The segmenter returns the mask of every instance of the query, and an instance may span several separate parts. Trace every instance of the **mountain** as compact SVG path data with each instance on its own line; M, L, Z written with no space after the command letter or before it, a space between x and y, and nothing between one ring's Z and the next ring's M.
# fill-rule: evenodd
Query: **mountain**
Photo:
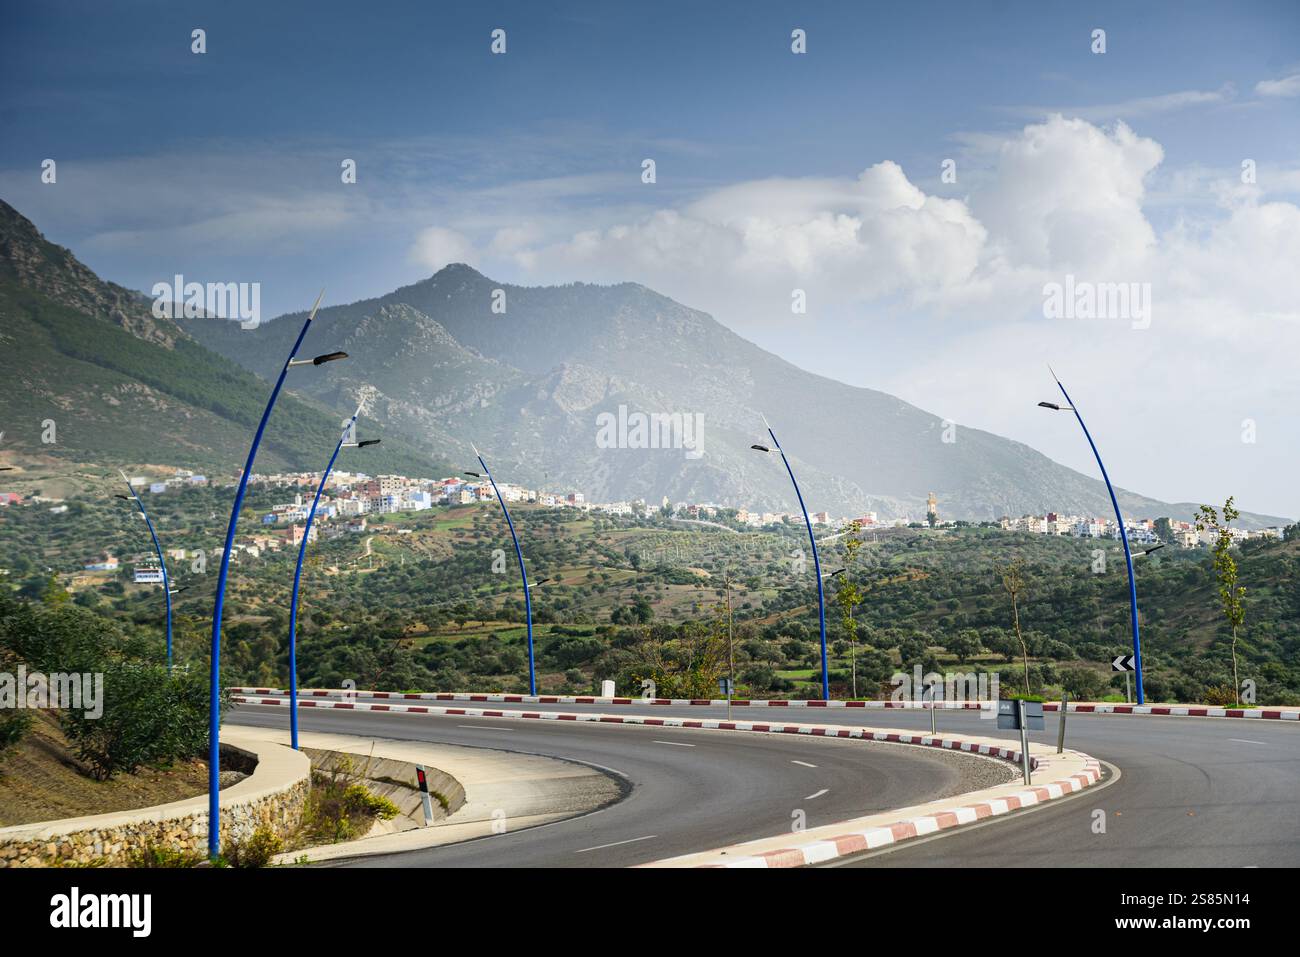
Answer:
M242 466L271 385L231 360L203 347L173 320L154 317L150 298L100 279L66 249L47 242L31 222L0 199L0 425L0 449L63 457L75 462L120 465L163 463L230 474ZM341 420L333 405L345 406L346 390L339 387L330 405L282 393L257 461L258 469L320 470L339 436ZM443 466L394 437L365 458L370 471L438 472ZM317 386L330 383L331 366L291 372L313 377Z
M883 392L851 386L806 372L748 342L708 316L637 284L524 287L495 282L465 264L452 264L431 277L378 298L321 309L304 350L346 349L353 357L338 378L304 381L303 390L340 412L348 406L335 393L368 388L368 407L384 427L425 448L443 448L472 463L471 443L481 448L498 477L523 484L580 490L594 500L703 501L789 511L797 504L779 459L754 452L750 444L768 442L762 419L766 413L791 459L810 509L844 516L874 509L884 517L924 516L927 492L935 492L942 517L980 520L1049 510L1106 516L1112 509L1102 482L1064 467L1025 445L980 430L961 428L955 442L944 442L943 419ZM182 319L181 326L198 341L265 377L274 372L298 330L303 314L295 312L247 331L230 322ZM703 456L691 458L684 449L604 448L599 440L600 415L618 416L620 405L633 412L702 416ZM1126 515L1189 519L1196 506L1161 502L1126 490L1117 492ZM1244 525L1281 524L1284 518L1243 514Z

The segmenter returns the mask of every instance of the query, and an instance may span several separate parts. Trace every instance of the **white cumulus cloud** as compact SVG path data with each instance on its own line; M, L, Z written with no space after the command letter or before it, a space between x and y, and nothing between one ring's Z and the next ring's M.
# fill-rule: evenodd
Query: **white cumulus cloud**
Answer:
M1260 96L1283 97L1291 97L1300 96L1300 73L1296 73L1274 80L1263 80L1256 84L1255 90Z
M424 229L419 233L411 250L410 259L431 272L435 272L450 263L461 262L473 265L480 260L474 244L467 236L455 230L443 227L435 226Z

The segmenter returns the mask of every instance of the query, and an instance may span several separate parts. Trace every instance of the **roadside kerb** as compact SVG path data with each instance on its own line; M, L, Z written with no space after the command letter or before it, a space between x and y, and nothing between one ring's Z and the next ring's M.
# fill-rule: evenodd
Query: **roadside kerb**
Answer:
M298 697L349 700L360 698L412 701L461 701L487 703L674 706L726 707L727 699L679 699L582 696L536 696L500 693L440 692L412 693L337 689L299 689ZM1300 721L1300 708L1237 708L1202 705L1135 705L1101 702L1068 702L1066 713L1260 719ZM879 700L843 700L745 699L735 698L730 703L732 707L804 708L840 708L874 710L932 710L930 702ZM993 703L988 701L939 701L932 706L937 710L989 710ZM233 694L267 696L288 696L284 689L239 687L229 689ZM1046 713L1060 712L1060 703L1047 702L1042 705Z

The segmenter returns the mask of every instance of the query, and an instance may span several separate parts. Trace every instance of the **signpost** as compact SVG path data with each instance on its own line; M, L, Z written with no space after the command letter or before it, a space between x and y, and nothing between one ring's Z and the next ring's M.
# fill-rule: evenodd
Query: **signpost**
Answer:
M731 717L731 701L733 693L733 679L730 677L723 677L719 679L719 687L721 692L726 696L727 702L727 715L728 721Z
M1031 730L1041 730L1045 728L1042 702L1027 702L1021 699L1015 700L1002 700L998 702L998 729L1020 729L1023 778L1026 785L1031 784L1031 774L1027 732Z
M1131 672L1136 671L1135 659L1133 654L1115 656L1111 664L1112 671L1125 673L1126 697L1126 702L1131 704L1131 680L1129 676Z

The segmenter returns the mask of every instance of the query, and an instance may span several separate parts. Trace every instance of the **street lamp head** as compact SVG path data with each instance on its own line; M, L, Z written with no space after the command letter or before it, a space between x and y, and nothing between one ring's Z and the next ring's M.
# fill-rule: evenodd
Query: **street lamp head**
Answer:
M347 352L337 351L335 352L319 355L311 359L292 359L289 363L289 367L295 367L309 365L319 366L325 363L341 359L348 358Z
M749 447L753 450L766 453L770 453L772 450L768 447L764 445L758 444L754 444Z
M483 477L480 473L469 471L465 471L463 474L467 476L479 479Z
M1052 410L1060 411L1060 407L1059 404L1044 401L1040 401L1037 406Z
M119 494L115 494L115 498L121 499L127 501L131 501L131 498L128 496Z
M382 439L375 439L371 440L364 440L358 443L358 448L363 448L376 445L381 444Z
M1160 543L1151 548L1143 550L1143 555L1149 555L1158 550L1165 547L1165 543Z

